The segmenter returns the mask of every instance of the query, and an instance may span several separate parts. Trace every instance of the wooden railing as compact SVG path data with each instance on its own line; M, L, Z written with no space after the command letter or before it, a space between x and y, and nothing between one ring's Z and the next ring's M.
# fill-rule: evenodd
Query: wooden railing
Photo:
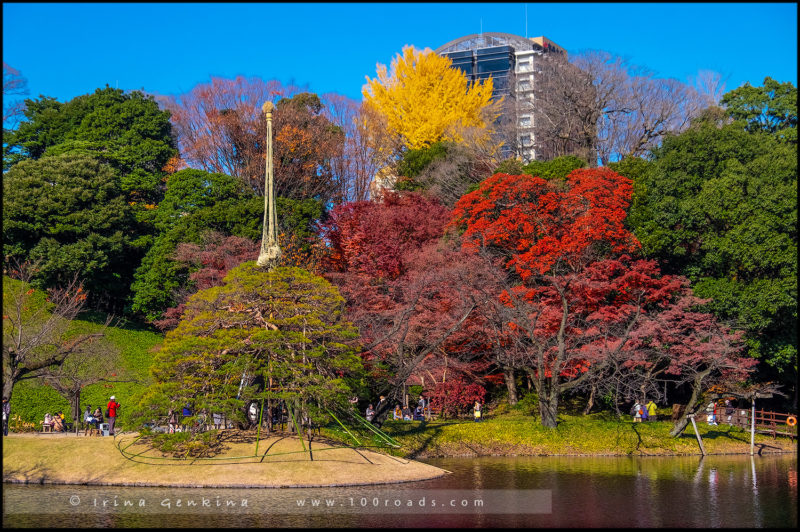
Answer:
M778 436L785 436L793 439L797 437L797 414L792 414L761 410L755 410L755 431L764 434L770 434L775 438ZM730 420L728 418L723 409L721 415L718 409L718 422L727 423L738 426L749 431L751 427L750 420L751 410L740 409L736 409ZM795 422L793 426L788 423L790 418L794 418Z

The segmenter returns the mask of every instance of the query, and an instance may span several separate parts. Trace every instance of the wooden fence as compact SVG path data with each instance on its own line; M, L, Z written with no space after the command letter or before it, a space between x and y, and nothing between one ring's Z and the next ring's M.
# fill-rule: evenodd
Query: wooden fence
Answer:
M773 437L782 436L790 437L792 440L797 437L797 424L796 424L797 415L793 414L761 410L755 410L755 430L759 433L772 435ZM748 431L750 430L751 426L750 420L751 410L747 409L736 409L729 420L723 409L718 409L718 422L739 426ZM790 418L794 419L795 423L792 427L788 422Z

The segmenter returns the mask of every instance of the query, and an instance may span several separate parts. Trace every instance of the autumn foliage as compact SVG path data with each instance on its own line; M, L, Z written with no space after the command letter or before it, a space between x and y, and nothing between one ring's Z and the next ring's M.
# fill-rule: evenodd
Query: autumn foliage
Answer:
M477 258L442 242L445 227L450 217L450 211L436 201L415 193L403 195L388 192L381 202L360 202L342 205L333 209L323 231L329 251L325 264L328 278L337 285L348 302L347 316L359 328L363 347L362 357L378 388L388 394L397 392L403 384L420 384L431 390L441 382L474 382L486 373L487 363L484 354L475 355L470 326L478 317L479 300L484 296L476 287L484 284L479 280L483 272Z
M483 130L497 116L485 114L492 102L493 83L490 77L482 83L472 84L460 70L452 67L452 61L429 50L419 51L408 45L393 59L390 72L385 65L378 64L376 79L368 79L363 92L365 102L386 117L389 130L399 137L407 148L414 149L425 147L440 140L463 141L469 128Z
M508 273L493 314L496 341L508 347L497 358L505 364L530 373L539 397L540 412L544 426L557 426L558 399L563 392L594 381L596 377L620 376L610 368L632 366L637 333L641 343L650 316L664 316L687 301L678 297L685 293L686 279L663 275L655 262L634 258L639 246L637 240L623 225L631 197L631 181L606 168L573 170L564 180L545 180L535 176L497 174L486 180L477 190L463 197L455 206L451 227L461 231L462 249L482 254L497 258ZM710 364L707 355L689 338L683 338L676 323L672 323L670 350L679 344L695 356L689 365L696 368ZM719 335L726 348L712 352L733 360L738 352L735 340L724 330ZM700 337L716 325L707 315Z
M273 118L274 154L274 171L278 196L296 199L319 197L326 199L342 197L341 187L331 168L332 160L341 154L345 137L322 113L323 106L315 94L301 92L298 87L286 86L275 80L268 81L240 76L234 79L212 77L211 82L199 84L187 93L162 99L162 103L171 113L171 119L183 157L192 167L229 175L240 179L255 191L263 194L266 150L266 122L262 109L264 101L277 102Z
M509 258L506 267L513 268L523 280L549 272L577 272L602 254L606 249L613 253L632 252L639 248L635 236L626 229L623 223L629 206L632 189L631 181L606 168L594 169L578 169L569 174L565 183L558 180L547 181L537 176L497 174L484 181L476 191L466 195L457 203L453 212L453 226L463 228L464 248L474 250L485 245Z
M407 271L408 253L440 238L450 217L449 210L437 201L417 194L402 195L388 191L380 203L367 201L350 203L334 207L323 227L323 234L331 251L325 262L325 270L329 272L348 272L369 277L395 279Z

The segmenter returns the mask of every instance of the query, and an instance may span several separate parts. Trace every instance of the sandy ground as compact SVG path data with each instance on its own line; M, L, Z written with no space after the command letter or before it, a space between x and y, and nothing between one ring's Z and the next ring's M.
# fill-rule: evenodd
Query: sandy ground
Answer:
M320 487L379 484L425 480L448 474L444 470L418 462L363 449L337 448L317 441L311 442L311 456L296 437L277 437L259 441L257 457L255 439L227 441L220 460L191 460L161 459L160 453L135 442L136 434L124 433L115 437L88 437L65 434L10 433L3 441L3 482L105 485L192 487Z

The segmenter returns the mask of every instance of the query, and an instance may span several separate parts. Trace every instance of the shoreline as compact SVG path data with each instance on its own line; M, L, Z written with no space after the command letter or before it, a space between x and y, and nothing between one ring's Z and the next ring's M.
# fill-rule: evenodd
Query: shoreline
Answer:
M398 422L387 425L387 433L403 445L403 456L413 459L426 459L456 457L504 456L571 456L580 457L673 456L703 456L696 437L691 427L676 438L669 435L672 426L671 422L660 421L643 424L565 415L556 429L543 428L524 416L507 414L477 423L458 420L434 422L418 425ZM698 431L703 440L706 455L750 455L750 434L734 426L698 426ZM785 437L774 439L770 435L755 434L754 454L797 453L797 438L791 440Z
M703 457L693 433L676 438L666 437L668 424L656 423L646 426L610 425L595 421L565 422L557 431L546 431L519 419L505 418L477 424L448 421L423 425L389 424L389 433L404 446L400 450L376 451L365 448L340 447L331 441L317 440L303 444L296 438L278 435L262 440L263 454L255 455L255 439L236 439L226 442L224 452L214 459L178 459L164 456L141 444L132 445L127 456L121 450L134 443L137 433L122 433L114 437L87 437L70 433L12 433L3 440L3 483L41 485L82 485L131 487L264 489L347 487L399 484L440 478L450 472L421 461L454 458L598 458ZM708 456L750 456L749 435L734 430L700 427ZM754 456L797 454L797 441L756 435ZM88 471L81 464L95 463Z
M486 454L466 454L432 455L418 456L413 459L418 460L457 458L505 457L510 458L529 457L548 458L552 457L567 458L666 458L698 456L703 456L699 451L696 453L690 453L618 454L601 453L593 454L579 454L575 453L567 454L502 454L498 453ZM777 451L759 452L754 453L753 456L792 454L796 454L797 450L790 450L782 449ZM750 455L749 451L747 452L730 452L708 453L704 456L745 456Z

